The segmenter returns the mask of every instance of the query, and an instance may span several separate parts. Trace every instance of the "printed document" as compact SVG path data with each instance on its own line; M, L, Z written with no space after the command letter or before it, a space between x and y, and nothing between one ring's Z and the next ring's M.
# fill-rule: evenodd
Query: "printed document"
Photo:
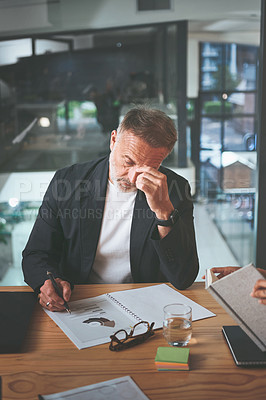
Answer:
M129 375L124 377L115 379L74 389L59 393L55 394L39 396L39 400L65 400L63 399L72 400L91 400L95 399L100 400L116 400L120 399L131 400L149 400L147 396L143 393Z

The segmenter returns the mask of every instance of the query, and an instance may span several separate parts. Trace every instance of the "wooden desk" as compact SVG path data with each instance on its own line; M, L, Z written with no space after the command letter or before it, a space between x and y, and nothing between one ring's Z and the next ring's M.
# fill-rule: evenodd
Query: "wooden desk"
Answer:
M193 322L193 337L189 345L191 350L190 371L168 372L158 372L155 367L154 362L157 346L167 346L162 334L162 329L156 331L156 334L145 343L118 353L111 352L106 344L81 350L77 349L74 345L37 304L23 350L22 354L14 354L0 355L0 374L2 378L2 392L3 400L36 400L38 394L46 394L58 392L123 376L130 375L148 397L152 400L182 400L230 400L234 399L249 400L266 400L266 369L244 369L236 366L223 337L221 330L222 325L231 325L236 324L205 290L202 283L194 283L191 288L181 293L217 314L214 318ZM72 296L72 300L98 295L108 292L143 287L143 284L128 284L126 285L88 285L76 286ZM1 291L10 290L30 291L28 287L1 287Z

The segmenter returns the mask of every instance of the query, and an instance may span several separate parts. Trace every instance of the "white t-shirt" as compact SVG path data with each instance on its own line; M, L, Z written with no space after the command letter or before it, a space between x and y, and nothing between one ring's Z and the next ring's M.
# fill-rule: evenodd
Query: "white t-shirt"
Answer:
M132 282L130 262L130 234L134 207L137 191L131 192L120 192L108 179L107 191L102 223L95 259L90 276L90 283L123 283Z

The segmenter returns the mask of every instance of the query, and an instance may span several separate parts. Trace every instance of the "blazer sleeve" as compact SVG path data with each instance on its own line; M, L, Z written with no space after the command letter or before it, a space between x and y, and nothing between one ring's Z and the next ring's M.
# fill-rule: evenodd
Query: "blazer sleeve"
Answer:
M199 266L195 236L193 210L193 204L191 200L189 184L187 182L187 195L183 196L183 200L177 205L173 204L179 210L179 218L168 234L164 238L160 239L157 226L154 229L151 234L151 239L160 261L160 269L165 278L170 282L178 289L185 289L193 283L197 276L199 270Z
M36 220L25 248L22 253L22 266L25 282L35 290L39 289L47 278L47 270L53 273L55 277L59 277L65 280L64 276L60 276L58 267L60 262L64 240L58 209L58 199L62 196L63 184L62 172L58 171L52 180L46 192Z

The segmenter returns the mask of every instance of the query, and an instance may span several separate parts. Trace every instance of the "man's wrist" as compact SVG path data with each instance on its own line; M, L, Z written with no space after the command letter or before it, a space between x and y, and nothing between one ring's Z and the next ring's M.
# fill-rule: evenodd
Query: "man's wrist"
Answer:
M160 210L155 214L157 219L160 220L168 220L171 214L174 210L174 207L172 207L167 210L163 210L165 211Z
M170 214L168 219L159 219L156 217L155 219L158 226L168 227L172 227L178 221L179 217L179 213L177 209L173 209L173 210Z

